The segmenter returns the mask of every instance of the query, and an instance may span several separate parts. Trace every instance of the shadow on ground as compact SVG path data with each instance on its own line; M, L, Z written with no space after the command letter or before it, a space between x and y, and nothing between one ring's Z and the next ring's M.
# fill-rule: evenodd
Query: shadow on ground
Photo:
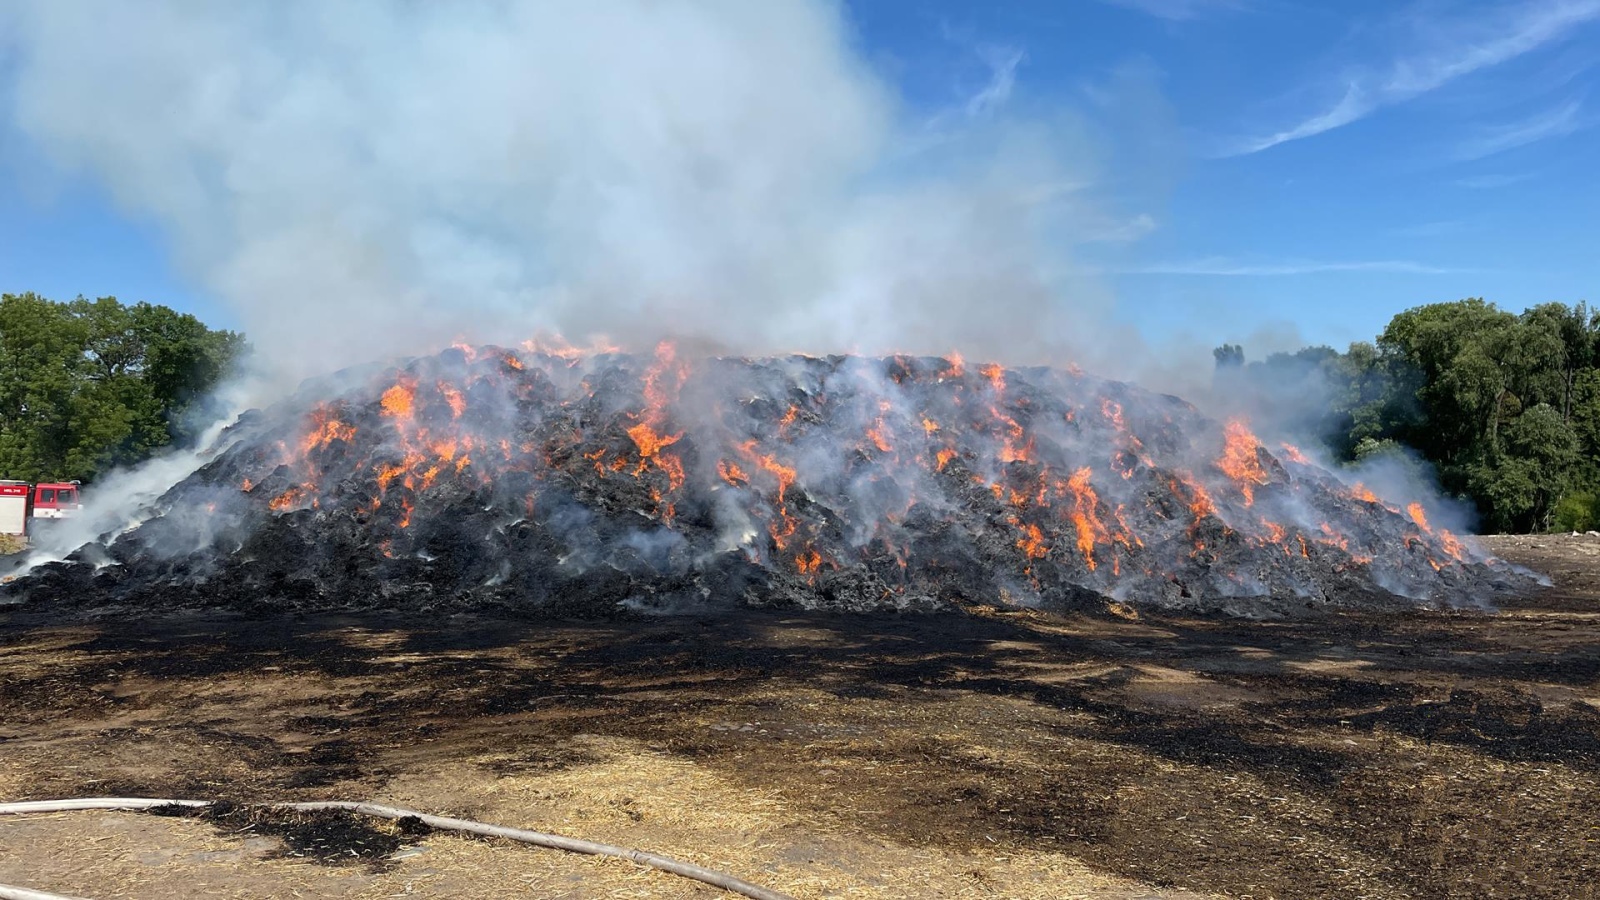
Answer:
M1348 616L1270 623L1199 619L1059 619L1027 613L934 617L836 617L754 613L597 623L377 616L255 619L206 615L62 621L15 615L0 628L6 663L0 682L0 749L71 732L86 742L206 746L235 761L151 770L114 761L92 777L72 767L40 765L25 788L35 797L117 793L295 799L372 796L424 756L484 768L486 778L590 764L585 735L625 736L775 793L791 806L890 840L960 848L1051 847L1145 882L1238 894L1341 897L1588 896L1600 871L1600 619L1567 594L1524 602L1500 615ZM290 681L305 695L273 694Z

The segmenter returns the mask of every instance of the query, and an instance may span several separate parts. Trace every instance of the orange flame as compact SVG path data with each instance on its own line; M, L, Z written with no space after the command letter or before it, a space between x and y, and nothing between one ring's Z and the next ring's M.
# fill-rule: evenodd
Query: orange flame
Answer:
M1077 545L1091 571L1097 567L1094 552L1095 545L1109 541L1109 533L1097 515L1098 497L1089 482L1092 475L1091 468L1085 467L1075 471L1066 484L1073 497L1073 508L1070 515L1077 532Z
M728 484L736 487L748 484L748 476L735 462L723 460L718 463L717 469L719 476Z
M1209 494L1202 485L1196 482L1187 473L1178 473L1177 477L1170 480L1169 484L1175 494L1187 493L1190 498L1188 505L1191 513L1196 520L1215 515L1215 506Z
M391 417L408 420L412 417L414 404L415 382L407 376L402 375L399 381L383 393L381 400L381 406L384 414Z
M1260 443L1241 419L1229 420L1225 427L1225 442L1223 455L1216 464L1238 487L1247 507L1253 505L1254 486L1267 484L1270 479L1259 458Z
M1016 542L1016 546L1024 552L1029 558L1038 559L1045 557L1049 550L1049 546L1045 541L1042 531L1037 525L1029 523L1021 526L1024 533L1023 537Z
M795 470L778 462L773 455L757 453L757 441L752 439L739 445L739 449L758 467L774 476L778 482L777 497L781 504L784 500L789 486L794 482L796 475Z
M755 466L773 476L777 481L777 520L768 524L768 530L778 550L782 552L797 529L797 523L788 510L786 500L788 490L795 480L796 470L779 462L773 455L759 453L757 441L753 439L740 444L738 449Z
M1424 532L1437 537L1444 552L1453 559L1459 561L1464 559L1465 548L1461 541L1451 532L1445 529L1438 529L1436 533L1428 523L1422 503L1414 502L1407 506L1407 512L1410 517L1418 526ZM1440 567L1430 558L1436 569Z
M1118 432L1127 432L1127 427L1123 415L1123 409L1120 404L1107 398L1102 398L1101 403L1102 415L1111 422Z
M1271 521L1263 520L1263 524L1268 532L1268 541L1275 544L1282 544L1287 534L1286 529L1281 524Z
M675 443L682 437L682 433L667 435L658 434L652 426L646 422L627 428L627 432L636 445L642 460L648 460L657 455L663 449Z
M1299 464L1308 465L1311 463L1298 448L1288 443L1281 443L1280 446L1283 451L1286 458L1293 462Z
M380 492L387 491L389 484L397 477L403 474L406 470L405 465L385 463L378 466L375 473Z
M460 391L455 386L442 381L437 384L438 391L443 395L452 411L452 418L460 419L465 410L465 399Z
M979 373L990 382L996 392L1004 392L1006 388L1006 382L1004 370L1001 366L995 363L990 363L980 366Z
M288 489L270 500L268 505L270 510L274 512L281 512L298 504L303 495L302 489L297 486Z
M1424 532L1431 533L1431 529L1427 521L1425 512L1421 503L1417 502L1413 502L1406 507L1408 513L1410 517Z
M646 373L643 388L646 404L639 423L626 430L639 451L640 461L633 474L638 477L648 465L653 465L668 476L670 490L675 490L683 484L684 476L681 460L662 451L680 440L683 433L663 434L660 430L666 419L666 409L681 388L688 375L687 368L676 362L676 349L670 342L662 341L656 348L656 361ZM670 519L672 508L669 504L668 515ZM670 384L662 383L670 377Z
M310 422L307 434L301 443L300 448L302 454L324 447L335 440L350 441L356 433L356 428L340 420L338 410L325 404L319 404L307 415Z
M880 452L888 453L893 451L889 438L889 433L883 415L890 410L891 404L886 400L879 400L880 413L873 426L867 430L868 437Z
M1459 561L1464 558L1465 548L1461 541L1451 532L1445 529L1439 529L1437 533L1443 550L1454 559Z

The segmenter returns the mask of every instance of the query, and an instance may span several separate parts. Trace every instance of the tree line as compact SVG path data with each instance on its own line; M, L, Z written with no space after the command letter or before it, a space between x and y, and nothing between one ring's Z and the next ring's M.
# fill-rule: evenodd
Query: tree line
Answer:
M187 444L213 419L215 411L208 408L210 394L242 355L246 345L239 333L210 329L193 316L148 303L124 305L112 297L55 302L31 293L0 295L0 479L89 481L111 468L140 462L166 446Z
M1239 399L1257 415L1323 442L1336 460L1352 463L1383 455L1418 457L1433 467L1443 489L1476 505L1484 529L1500 531L1585 530L1600 528L1600 312L1582 304L1545 303L1516 314L1474 298L1416 307L1397 314L1374 342L1356 342L1343 352L1320 345L1247 363L1240 345L1216 347L1216 391Z

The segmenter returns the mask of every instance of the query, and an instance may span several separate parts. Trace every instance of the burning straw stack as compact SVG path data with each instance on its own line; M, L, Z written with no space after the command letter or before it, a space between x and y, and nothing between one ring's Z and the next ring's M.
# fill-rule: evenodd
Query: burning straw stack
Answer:
M953 608L978 603L1085 609L1120 603L1269 616L1329 605L1440 605L1472 601L1514 583L1513 573L1428 522L1422 505L1395 506L1312 465L1290 446L1269 450L1241 422L1215 423L1181 400L1071 371L969 366L959 359L854 357L684 360L664 344L652 355L456 348L379 373L324 380L234 426L226 451L164 495L143 525L33 572L4 589L15 597L99 604L308 608L490 606L531 614L596 615L738 604L852 610Z

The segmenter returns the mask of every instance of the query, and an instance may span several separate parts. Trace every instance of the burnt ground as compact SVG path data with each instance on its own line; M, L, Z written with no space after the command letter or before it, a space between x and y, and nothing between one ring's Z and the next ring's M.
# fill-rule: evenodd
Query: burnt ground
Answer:
M1198 618L1066 618L1000 610L976 616L832 616L766 612L628 622L539 623L478 618L151 616L13 614L0 625L0 799L122 794L253 800L367 799L638 846L691 858L800 896L1169 897L1195 892L1245 897L1593 897L1600 888L1600 537L1490 538L1496 553L1554 574L1558 586L1489 614L1350 614L1272 623ZM0 822L0 881L96 896L156 896L176 882L220 896L365 896L418 895L699 897L717 894L625 865L340 821L240 820L236 811L202 820L94 813Z

